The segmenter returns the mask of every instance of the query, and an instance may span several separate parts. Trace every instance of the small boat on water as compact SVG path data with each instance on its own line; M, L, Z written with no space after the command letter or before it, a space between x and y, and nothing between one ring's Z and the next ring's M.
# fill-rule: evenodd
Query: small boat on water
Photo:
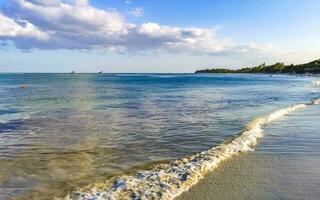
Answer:
M75 74L75 73L74 69L71 73L71 74Z
M103 71L100 71L99 74L103 74Z

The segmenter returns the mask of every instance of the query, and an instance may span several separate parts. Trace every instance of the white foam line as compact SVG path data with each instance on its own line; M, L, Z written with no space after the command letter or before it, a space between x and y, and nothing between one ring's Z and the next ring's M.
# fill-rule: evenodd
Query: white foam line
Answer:
M252 148L256 145L259 138L263 137L263 133L262 126L277 120L291 112L305 107L312 104L320 104L320 99L317 99L308 104L299 104L283 109L278 110L266 116L258 118L249 123L246 129L237 137L228 143L220 144L220 145L209 150L198 153L189 157L183 158L167 164L160 164L149 170L139 171L133 175L125 175L116 177L97 187L92 187L88 190L82 190L68 194L65 200L108 200L131 199L142 199L140 200L155 199L171 200L178 196L183 192L187 191L209 172L216 168L221 162L232 157L240 152L252 151Z
M3 124L11 122L17 120L26 120L31 118L28 114L22 113L16 113L12 114L8 114L2 115L0 117L0 124Z

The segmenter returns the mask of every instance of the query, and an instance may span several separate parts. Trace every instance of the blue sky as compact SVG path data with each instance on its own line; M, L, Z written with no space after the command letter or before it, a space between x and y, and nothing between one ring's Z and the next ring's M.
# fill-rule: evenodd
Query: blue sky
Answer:
M205 0L194 1L176 0L113 0L10 0L6 1L2 0L0 4L0 72L68 72L74 70L81 72L94 72L102 70L106 72L192 72L197 69L212 67L225 67L232 68L256 65L265 62L270 63L281 61L288 63L301 63L320 58L320 1L316 0Z

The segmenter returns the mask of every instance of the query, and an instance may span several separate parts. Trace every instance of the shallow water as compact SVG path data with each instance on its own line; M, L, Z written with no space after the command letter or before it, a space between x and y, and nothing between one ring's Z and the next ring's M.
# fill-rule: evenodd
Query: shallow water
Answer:
M55 197L62 197L81 188L89 188L109 180L118 175L128 175L157 166L162 163L169 163L176 159L190 156L218 145L242 132L248 123L255 118L298 103L308 103L320 97L320 87L311 83L318 79L305 77L252 75L232 75L120 74L5 74L1 74L0 82L0 199L51 199ZM265 136L261 141L263 145L257 147L257 154L272 155L277 151L284 154L283 158L289 158L289 152L298 149L306 154L319 155L319 145L317 121L303 122L307 115L303 113L311 110L314 116L319 116L319 105L313 105L298 111L294 124L288 123L294 127L288 135L289 126L279 129L273 128L274 124L268 125L264 128ZM289 122L292 114L288 114L280 123ZM298 134L303 130L307 132L302 136ZM298 141L295 149L291 144ZM315 155L315 163L319 161ZM21 85L28 86L21 89Z

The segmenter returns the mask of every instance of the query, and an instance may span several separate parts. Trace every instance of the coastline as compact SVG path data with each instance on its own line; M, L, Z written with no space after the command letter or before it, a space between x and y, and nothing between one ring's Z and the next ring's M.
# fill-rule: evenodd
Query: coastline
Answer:
M203 151L189 157L179 159L171 163L159 165L150 170L144 171L139 171L135 174L116 177L106 182L105 186L98 188L92 188L88 191L84 191L80 190L69 194L64 198L67 200L74 200L81 199L85 200L98 198L125 199L132 197L138 197L144 199L164 199L171 200L176 198L186 192L203 179L211 172L220 166L220 164L233 157L237 157L238 153L250 152L257 143L259 138L263 137L263 131L262 127L277 120L294 111L306 108L306 107L320 104L319 99L312 100L308 103L297 104L283 109L277 110L265 116L254 119L249 123L244 131L232 140L226 143L223 143L206 151Z
M315 141L319 141L319 136L313 135L312 137L312 132L318 131L318 127L317 122L320 118L318 114L319 110L319 106L306 108L291 114L282 120L268 126L264 128L265 135L253 152L248 152L237 156L224 162L196 185L187 192L174 200L188 200L201 199L205 200L216 199L233 199L237 200L246 199L291 199L295 200L302 199L317 199L319 195L318 186L320 183L320 176L318 172L320 165L319 147L317 147ZM306 125L303 127L295 127L297 121L301 122Z
M267 65L264 63L260 65L252 67L248 67L236 69L216 68L207 69L199 70L195 71L195 73L248 73L252 73L273 74L320 74L320 59L303 64L293 65L294 64L288 65L284 65L286 64L278 62L272 65Z
M154 190L157 186L166 187L175 191L176 186L184 191L193 190L189 187L211 174L211 165L219 170L231 155L244 155L240 152L250 152L254 146L255 136L259 137L260 130L256 127L263 124L259 119L253 120L258 116L282 119L282 115L292 109L278 110L291 105L297 105L301 102L317 103L318 88L310 85L314 78L296 78L283 75L272 78L262 75L227 75L223 76L191 75L185 76L141 75L137 78L129 75L113 76L93 76L80 75L70 80L66 85L64 81L71 75L67 74L62 76L48 76L49 80L36 79L40 83L32 85L29 89L23 90L17 87L16 76L12 75L7 78L3 89L9 98L11 94L20 94L27 97L23 102L31 106L29 110L25 110L12 104L6 112L29 112L30 119L16 119L6 122L8 128L21 125L21 131L28 129L26 142L41 147L41 162L39 162L39 150L29 149L27 144L22 150L13 151L19 158L10 162L2 161L8 170L0 172L4 179L3 188L14 187L6 180L14 180L16 171L19 171L21 176L27 176L25 167L32 167L33 179L39 186L29 189L27 184L25 192L19 199L54 197L58 199L72 193L84 194L83 199L88 195L102 194L109 188L116 189L116 194L131 186L139 192L134 192L137 197L145 195L157 195ZM6 198L15 195L0 187L0 197ZM40 142L42 146L32 141L37 141L37 137L51 135ZM26 83L34 81L33 76L23 76ZM243 127L253 119L252 129ZM151 131L142 132L144 129L137 129L135 133L133 127L142 127ZM240 134L248 131L253 133L244 138ZM178 193L172 192L167 199L175 198ZM120 127L110 127L109 123L115 124L122 123ZM148 181L137 182L140 178L149 177ZM129 92L136 95L124 99ZM30 111L46 111L34 115ZM155 83L150 86L146 91L146 83ZM41 125L42 129L37 130L35 125ZM71 99L80 99L66 104ZM145 166L155 161L150 168ZM131 165L140 167L131 170ZM50 177L43 177L43 174L50 174ZM166 197L166 191L159 190ZM56 99L57 92L62 98ZM71 145L63 141L73 141ZM106 169L106 171L100 171L95 169ZM95 123L95 127L87 126ZM81 195L73 198L81 199ZM132 86L132 80L137 81ZM266 116L265 113L274 113ZM56 127L62 127L61 131ZM106 132L110 133L106 138ZM123 191L123 195L129 194ZM20 133L18 128L16 133Z

